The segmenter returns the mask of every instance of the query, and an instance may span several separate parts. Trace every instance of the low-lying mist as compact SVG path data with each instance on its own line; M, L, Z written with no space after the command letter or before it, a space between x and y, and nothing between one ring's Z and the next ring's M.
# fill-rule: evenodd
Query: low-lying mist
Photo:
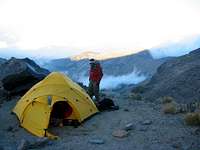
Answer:
M123 84L128 85L133 84L137 84L145 80L146 76L139 73L141 72L139 72L134 69L131 73L119 76L104 75L103 78L101 82L100 88L103 89L114 89L118 87ZM79 79L78 82L80 82L87 86L88 86L89 82L88 77L83 77Z

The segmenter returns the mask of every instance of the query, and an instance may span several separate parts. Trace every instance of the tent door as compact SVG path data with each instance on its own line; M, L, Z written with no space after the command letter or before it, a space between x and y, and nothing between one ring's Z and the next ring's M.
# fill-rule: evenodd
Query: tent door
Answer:
M50 123L50 124L55 125L59 122L56 121L63 121L64 119L68 119L72 114L73 110L71 106L65 101L59 101L55 103L54 104L51 112Z

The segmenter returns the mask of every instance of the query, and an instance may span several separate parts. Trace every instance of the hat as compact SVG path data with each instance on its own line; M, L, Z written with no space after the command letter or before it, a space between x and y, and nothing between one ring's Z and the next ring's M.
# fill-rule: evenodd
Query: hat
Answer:
M95 64L95 58L94 60L93 58L89 60L90 62L90 64Z

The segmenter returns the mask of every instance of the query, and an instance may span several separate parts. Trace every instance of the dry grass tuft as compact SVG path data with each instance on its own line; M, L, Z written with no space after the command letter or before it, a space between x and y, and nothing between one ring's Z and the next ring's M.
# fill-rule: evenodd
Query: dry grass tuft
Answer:
M175 101L173 97L168 96L164 96L163 98L162 96L162 102L163 104L170 103Z
M130 93L129 96L130 99L137 100L142 100L142 96L140 94L136 93Z
M176 114L177 112L177 104L174 102L170 102L172 103L165 103L163 106L162 111L166 114Z
M198 112L194 112L196 113L187 113L185 117L185 121L187 125L200 125L200 113Z

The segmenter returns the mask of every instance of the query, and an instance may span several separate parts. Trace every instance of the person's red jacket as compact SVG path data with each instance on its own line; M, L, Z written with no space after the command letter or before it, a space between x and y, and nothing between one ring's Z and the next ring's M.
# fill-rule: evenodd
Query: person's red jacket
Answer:
M89 80L91 80L95 82L100 83L101 80L103 76L102 68L101 68L100 64L96 64L96 65L97 66L92 69L90 69L90 74L89 72L90 75Z

